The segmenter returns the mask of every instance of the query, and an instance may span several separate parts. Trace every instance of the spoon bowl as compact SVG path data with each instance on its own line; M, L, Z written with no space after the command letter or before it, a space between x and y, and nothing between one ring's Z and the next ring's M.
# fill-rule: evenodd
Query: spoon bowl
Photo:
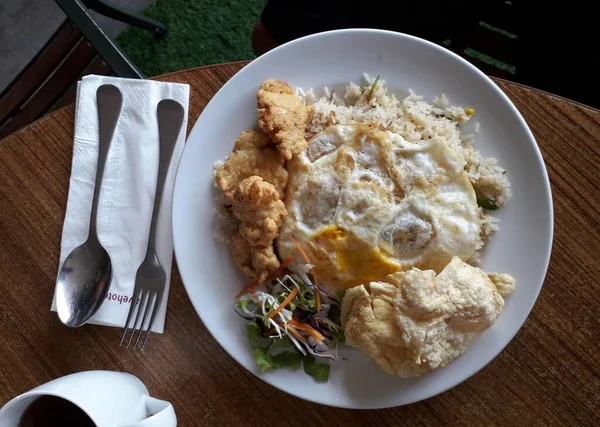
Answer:
M109 289L112 275L112 266L110 256L96 238L89 238L86 242L74 249L65 260L59 273L56 288L56 305L60 320L69 327L79 327L86 323L102 304Z

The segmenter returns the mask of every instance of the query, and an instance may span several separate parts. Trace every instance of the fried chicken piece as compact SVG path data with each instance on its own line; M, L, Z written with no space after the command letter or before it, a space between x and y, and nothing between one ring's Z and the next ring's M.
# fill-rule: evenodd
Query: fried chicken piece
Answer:
M231 253L237 265L244 275L251 281L259 283L266 278L268 274L266 271L258 272L254 267L252 263L252 248L244 238L237 232L232 238L230 242Z
M268 136L248 129L241 133L234 145L233 152L216 172L215 179L226 200L230 204L233 215L240 220L239 227L230 242L232 254L241 271L251 280L257 283L264 282L270 273L278 269L280 264L273 250L273 242L287 212L282 199L288 179L288 173L284 167L284 160L277 152L269 147L271 141Z
M257 102L259 115L258 120L259 127L270 136L277 145L282 156L288 160L306 148L307 144L305 137L306 127L313 114L313 107L304 105L288 84L280 80L268 79L263 82L257 94Z
M269 246L251 246L239 233L234 235L230 243L232 255L238 266L245 276L254 283L261 283L265 281L271 272L275 271L279 268L280 264L274 253L272 244Z
M282 198L288 179L288 173L284 167L284 161L275 150L268 147L271 142L268 136L251 130L246 130L240 134L234 146L234 152L230 154L224 163L216 172L215 179L217 184L222 191L229 203L231 203L234 191L243 180L251 176L260 176L267 182L273 185L277 192Z
M233 256L242 272L252 281L260 283L267 279L270 273L275 271L280 267L280 263L274 252L273 241L277 235L280 226L287 213L285 206L281 200L275 187L258 176L252 176L243 180L236 188L232 195L232 209L235 216L241 220L238 232L231 240L231 248Z
M235 142L233 149L233 153L242 150L247 150L256 149L260 150L265 148L272 143L268 135L263 134L257 132L253 130L244 130Z
M276 256L274 252L273 246L272 244L267 246L253 246L251 252L253 265L257 271L275 271L279 269L280 263ZM265 276L259 283L265 280L266 278Z
M278 232L280 226L287 213L285 206L274 186L264 180L259 176L253 176L243 180L234 192L232 198L233 214L242 221L239 230L239 234L243 237L253 246L267 246L271 245Z

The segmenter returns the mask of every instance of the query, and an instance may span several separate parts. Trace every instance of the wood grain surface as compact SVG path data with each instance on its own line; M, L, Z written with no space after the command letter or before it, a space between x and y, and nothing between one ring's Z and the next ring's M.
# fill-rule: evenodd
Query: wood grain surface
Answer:
M196 315L175 268L164 335L153 336L145 353L118 348L121 329L90 325L74 330L65 328L50 309L58 263L61 232L67 198L73 135L73 106L61 109L0 142L0 404L25 391L54 378L82 370L103 369L129 372L139 377L154 396L173 402L181 426L312 426L316 425L415 426L448 425L481 426L600 426L600 225L600 112L542 92L503 81L498 82L527 120L542 150L552 184L555 214L555 237L549 271L540 296L527 322L506 349L484 369L457 387L429 400L394 409L361 411L330 408L300 400L267 385L241 367L219 347ZM207 67L160 76L160 80L191 84L190 128L214 93L245 64L237 63Z

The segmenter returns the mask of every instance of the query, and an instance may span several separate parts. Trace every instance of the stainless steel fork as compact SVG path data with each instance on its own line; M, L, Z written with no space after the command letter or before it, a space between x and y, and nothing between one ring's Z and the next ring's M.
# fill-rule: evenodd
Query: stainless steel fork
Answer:
M159 215L165 183L171 159L183 121L184 115L183 106L174 100L161 100L157 107L157 111L159 134L159 152L158 175L147 250L145 258L137 270L133 295L131 305L120 342L120 347L124 342L130 328L132 332L127 343L128 348L131 344L137 331L138 333L133 348L137 347L143 334L145 333L140 349L143 350L149 338L156 315L161 303L166 285L166 273L159 260L156 249L157 243L157 238L156 234ZM130 323L135 314L134 323Z

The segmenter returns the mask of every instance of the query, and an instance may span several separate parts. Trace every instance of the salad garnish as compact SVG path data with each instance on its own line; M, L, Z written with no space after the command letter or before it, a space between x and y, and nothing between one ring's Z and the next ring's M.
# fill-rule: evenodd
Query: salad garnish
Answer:
M261 284L249 284L237 295L234 309L238 315L247 320L246 332L256 363L263 372L286 367L296 369L304 368L304 372L320 382L326 382L329 377L329 364L320 361L338 359L338 344L344 341L344 334L340 324L341 302L339 291L335 296L330 295L319 287L314 269L306 253L296 241L292 240L301 255L305 263L295 265L293 269L288 269L295 260L292 256L283 261L280 270Z

